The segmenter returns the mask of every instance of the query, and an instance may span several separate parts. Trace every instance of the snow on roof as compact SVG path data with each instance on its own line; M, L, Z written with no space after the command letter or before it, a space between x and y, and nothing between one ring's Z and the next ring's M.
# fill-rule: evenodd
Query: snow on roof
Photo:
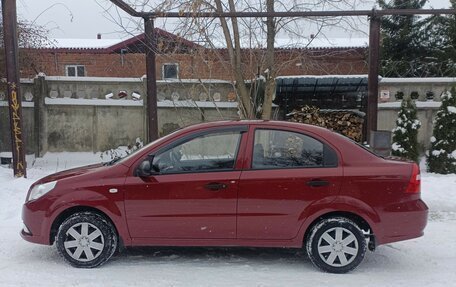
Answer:
M121 100L117 100L95 99L85 99L63 98L51 98L45 97L45 105L68 105L91 106L143 106L143 101L141 100L135 101L137 100L126 100L128 99Z
M22 107L27 108L33 108L34 106L34 102L32 102L22 101ZM5 107L9 106L9 105L8 101L0 101L0 107Z
M439 101L415 101L416 107L419 108L434 108L436 109L440 107L441 106L441 102ZM378 103L378 107L381 108L387 109L390 108L400 108L401 104L400 100L395 102L392 102Z
M295 39L287 38L276 38L275 43L277 48L308 48L312 49L329 48L351 48L368 47L368 38L312 38L302 38Z
M456 78L450 77L434 77L424 78L417 77L413 78L383 78L381 79L381 83L452 83L456 82Z
M394 83L422 83L426 84L431 83L456 83L456 77L431 77L423 78L419 77L411 78L386 78L379 76L379 83L383 84ZM280 76L275 79L286 79L291 78L289 79L300 78L314 78L318 79L325 78L367 78L368 76L367 74L363 74L353 75L348 74L344 75L302 75Z
M185 100L177 101L165 100L163 101L158 101L157 104L158 107L173 107L192 108L196 107L203 108L237 108L238 106L238 102L223 102L201 101Z
M226 80L216 79L167 79L163 80L157 80L157 82L172 83L201 83L205 84L209 83L216 84L232 84L232 82Z
M144 105L142 100L117 100L95 99L84 99L62 98L51 98L45 97L45 105L67 105L90 106L135 106L139 107ZM178 101L164 100L166 101L157 101L157 107L172 108L180 107L185 108L193 108L197 107L202 108L238 108L238 102L223 102L201 101L184 100ZM0 102L0 106L3 104ZM273 107L277 107L274 104ZM5 101L6 105L8 103Z
M275 42L275 48L287 49L304 48L313 49L336 48L364 48L368 47L369 38L356 38L352 37L346 38L330 38L326 37L316 38L303 37L299 38L288 38L276 37ZM241 41L241 46L244 48L266 48L266 39L257 39L251 44L250 39L244 38ZM224 39L212 39L213 43L216 48L226 48L226 43Z
M58 81L79 82L116 82L114 83L122 82L141 83L143 79L139 78L131 78L109 77L80 77L60 76L45 76L45 79L49 81Z
M121 82L126 83L124 82L133 83L140 83L146 78L145 74L144 76L136 78L131 78L109 77L81 77L59 76L45 76L45 79L49 81L57 81L80 82L117 82L115 83ZM230 81L218 79L167 79L163 80L157 80L157 83L168 83L197 84L201 83L202 84L230 84L230 85L234 84ZM21 83L28 81L27 83L33 83L33 80L21 79Z
M319 79L328 78L366 78L369 76L365 74L355 74L353 75L347 74L345 75L300 75L282 76L276 77L276 80L283 79L293 79L298 78L296 79L303 78L315 78Z
M285 38L277 37L275 40L275 48L280 48L284 49L291 48L307 48L312 49L335 48L357 48L368 47L369 38L356 38L352 37L348 38L326 38L328 37L314 38L305 37L297 38ZM101 49L110 47L129 39L82 39L60 38L53 38L48 45L48 48L84 49ZM241 39L241 45L245 48L258 48L259 42L261 48L265 48L266 42L266 38L264 41L260 40L252 45L249 39ZM217 39L213 41L216 48L225 48L225 41L222 39Z
M98 49L107 48L123 41L123 39L81 39L59 38L53 38L49 44L49 48L59 48L82 49Z

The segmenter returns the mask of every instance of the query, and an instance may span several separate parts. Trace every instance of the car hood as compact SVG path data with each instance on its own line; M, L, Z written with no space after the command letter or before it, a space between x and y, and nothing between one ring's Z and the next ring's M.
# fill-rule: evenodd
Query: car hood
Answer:
M37 182L35 184L39 183L40 184L64 179L81 175L97 171L108 168L108 166L106 166L100 163L101 164L95 164L71 169L55 173L47 176L41 179Z

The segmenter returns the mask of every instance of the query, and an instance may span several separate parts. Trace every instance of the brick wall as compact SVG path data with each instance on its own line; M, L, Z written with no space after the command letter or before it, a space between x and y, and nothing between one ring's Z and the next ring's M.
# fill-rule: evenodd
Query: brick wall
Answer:
M123 54L102 53L94 51L74 52L70 50L65 52L42 51L37 53L33 67L29 65L21 68L21 77L33 77L38 72L43 72L49 76L65 76L65 65L85 65L86 76L97 77L142 77L145 73L145 55L137 53ZM322 50L278 49L275 56L279 75L315 75L338 74L367 74L366 49L359 48L357 49L326 49ZM157 55L157 61L156 70L158 79L162 79L162 64L167 63L179 63L179 77L183 79L212 79L235 80L229 70L229 62L226 50L200 50L190 54L175 54ZM266 67L264 67L264 50L244 50L242 55L243 63L243 71L246 78L254 78L258 73L262 74Z

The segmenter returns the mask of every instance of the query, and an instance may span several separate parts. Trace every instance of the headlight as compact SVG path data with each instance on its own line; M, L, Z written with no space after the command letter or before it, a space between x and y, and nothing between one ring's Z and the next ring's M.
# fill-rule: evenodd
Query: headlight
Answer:
M27 201L29 201L37 199L41 197L50 191L54 188L57 182L58 181L52 181L54 182L50 182L42 184L41 184L34 186L30 193L29 197Z

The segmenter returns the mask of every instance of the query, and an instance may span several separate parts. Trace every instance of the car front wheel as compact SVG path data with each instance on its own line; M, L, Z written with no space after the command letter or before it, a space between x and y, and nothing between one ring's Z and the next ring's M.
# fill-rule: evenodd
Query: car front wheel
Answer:
M345 273L350 271L357 267L363 259L366 251L367 245L362 231L355 222L343 217L336 217L332 218L324 219L312 227L306 243L307 253L312 263L317 267L326 272L335 273Z
M91 212L80 212L69 217L61 224L56 237L56 244L59 254L68 262L75 267L82 268L94 268L104 263L110 259L117 248L118 240L116 231L112 223L107 220L102 216Z

